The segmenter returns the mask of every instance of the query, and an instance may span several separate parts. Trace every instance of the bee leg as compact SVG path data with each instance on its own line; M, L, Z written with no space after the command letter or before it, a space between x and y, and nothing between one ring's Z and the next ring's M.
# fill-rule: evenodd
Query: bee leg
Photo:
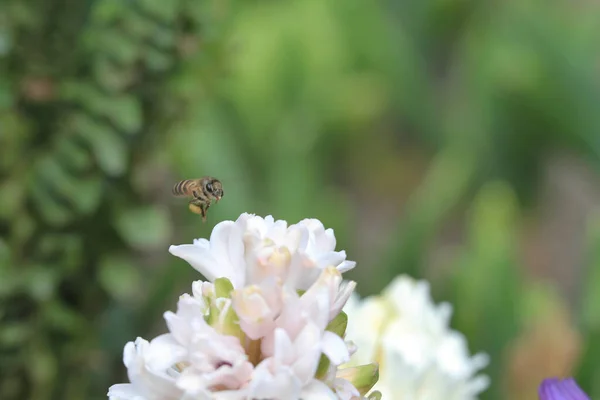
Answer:
M205 203L202 208L203 212L203 222L206 222L206 217L208 209L209 208L211 204L209 203Z

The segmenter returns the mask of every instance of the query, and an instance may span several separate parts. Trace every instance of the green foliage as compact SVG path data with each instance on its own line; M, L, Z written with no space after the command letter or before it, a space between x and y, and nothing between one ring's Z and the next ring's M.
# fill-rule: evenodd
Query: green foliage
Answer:
M471 350L490 353L492 386L481 398L504 399L505 351L540 300L525 277L518 251L520 230L543 198L538 193L541 171L557 152L574 155L597 171L600 165L598 59L599 12L597 5L560 1L420 1L310 0L298 1L90 0L81 2L4 0L0 6L0 399L103 399L109 385L123 381L122 350L126 341L164 331L161 311L174 308L176 297L200 276L188 266L167 254L168 245L208 236L214 223L249 212L295 221L314 216L335 229L338 246L360 263L347 277L358 280L360 294L377 292L398 273L427 278L432 247L449 223L456 220L467 231L457 258L444 261L449 268L433 285L436 299L454 303L453 325L467 336ZM586 351L577 371L583 388L599 396L597 384L600 335L598 324L598 233L591 229L589 267L576 303ZM210 209L207 224L188 212L185 200L171 199L169 191L175 181L210 174L225 182L225 199Z
M581 383L582 387L586 388L591 398L596 397L600 394L600 386L597 379L600 375L600 367L597 361L600 354L600 311L599 307L600 281L600 227L597 214L591 221L588 248L588 262L583 287L583 295L581 299L580 324L582 328L584 339L583 358L580 364L578 372L578 377Z
M493 381L499 382L503 379L502 358L506 347L519 331L519 309L524 306L523 297L519 274L515 264L515 239L516 203L512 191L505 185L497 183L489 183L476 198L470 223L467 248L463 257L459 258L456 268L457 272L451 289L453 293L454 321L456 328L470 338L469 345L471 349L485 349L492 361L487 371ZM498 385L489 390L491 394L504 398L510 394L492 392L501 390Z

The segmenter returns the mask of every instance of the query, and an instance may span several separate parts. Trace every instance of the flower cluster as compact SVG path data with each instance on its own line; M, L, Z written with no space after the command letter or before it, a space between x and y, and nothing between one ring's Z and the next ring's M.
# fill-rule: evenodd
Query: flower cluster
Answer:
M343 339L348 321L346 314L341 311L355 288L355 282L343 282L340 274L353 268L356 263L346 260L345 251L335 251L336 241L332 229L326 229L318 220L308 219L290 226L286 222L243 213L236 221L220 222L214 229L209 240L199 239L189 245L171 246L169 252L185 260L201 273L209 281L195 281L192 286L192 293L180 296L176 312L165 312L164 317L170 332L149 341L139 338L124 347L124 360L131 383L114 385L108 390L110 399L134 400L207 399L240 400L261 399L363 399L379 377L376 364L367 364L340 370L340 365L348 362L354 347ZM374 391L368 399L380 399L380 394Z
M369 297L360 300L354 293L343 310L350 316L347 332L347 339L352 340L357 346L358 350L347 365L375 361L379 362L379 380L374 388L382 394L384 399L441 400L461 400L476 399L478 394L487 388L490 380L485 376L472 376L489 362L487 355L481 353L470 358L466 341L463 335L450 329L451 305L442 303L436 307L431 298L427 282L414 280L406 276L399 276L384 290L382 295Z

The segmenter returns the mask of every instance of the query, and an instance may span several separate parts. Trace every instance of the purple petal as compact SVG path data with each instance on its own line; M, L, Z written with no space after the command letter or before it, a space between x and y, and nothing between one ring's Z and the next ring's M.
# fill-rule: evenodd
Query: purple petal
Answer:
M587 396L577 384L573 378L569 378L562 380L555 378L548 378L543 381L540 386L538 391L539 399L542 400L590 400L589 396Z

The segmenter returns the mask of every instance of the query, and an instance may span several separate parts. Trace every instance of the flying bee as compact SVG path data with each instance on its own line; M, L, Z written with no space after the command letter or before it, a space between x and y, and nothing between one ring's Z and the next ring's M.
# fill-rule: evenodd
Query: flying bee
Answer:
M202 216L203 222L206 222L207 211L213 201L218 202L223 196L223 191L222 184L217 178L206 176L199 179L191 179L183 180L175 184L172 190L173 195L179 197L192 197L189 203L189 210Z

